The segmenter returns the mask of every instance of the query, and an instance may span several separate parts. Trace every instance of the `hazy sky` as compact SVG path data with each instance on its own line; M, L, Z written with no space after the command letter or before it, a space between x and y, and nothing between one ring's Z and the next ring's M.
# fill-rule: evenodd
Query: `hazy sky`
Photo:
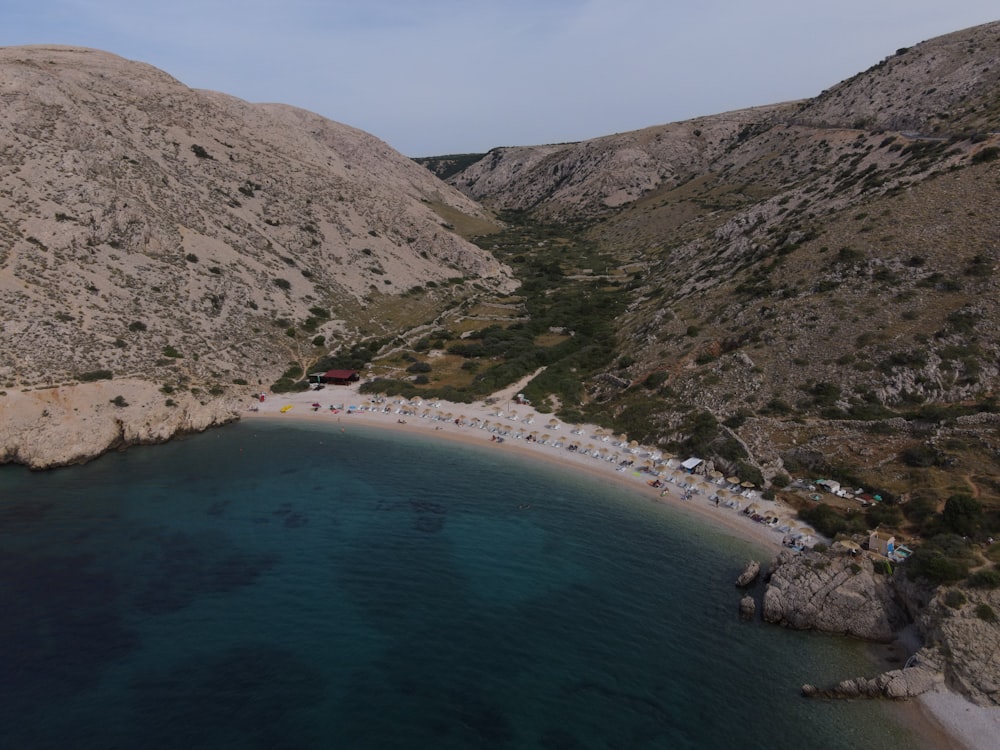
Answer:
M409 156L487 151L490 147L574 141L746 107L810 97L905 47L936 36L1000 18L997 0L842 0L823 4L801 0L301 0L1 0L0 46L46 43L84 45L152 64L192 87L217 90L254 102L284 102L368 131Z

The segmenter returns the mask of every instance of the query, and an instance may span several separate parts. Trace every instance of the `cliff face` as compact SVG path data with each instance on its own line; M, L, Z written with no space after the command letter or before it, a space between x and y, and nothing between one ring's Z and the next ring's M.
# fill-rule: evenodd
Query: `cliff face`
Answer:
M926 615L918 620L924 623L926 641L934 646L941 655L946 680L949 685L975 703L985 706L1000 706L1000 624L985 619L980 615L982 605L987 605L995 613L1000 611L1000 591L962 589L967 602L955 608L945 606L944 601L947 591L943 589L932 599Z
M962 588L961 604L954 607L945 605L948 589L933 591L908 579L901 567L892 577L875 573L870 558L838 554L781 552L772 562L770 578L764 596L763 617L766 621L801 629L812 629L884 642L893 641L898 630L912 619L925 643L906 669L893 670L875 678L850 678L825 691L807 685L804 692L835 697L873 697L906 698L926 692L941 682L982 706L1000 706L1000 624L982 616L982 605L988 605L993 612L1000 611L1000 591Z
M814 629L831 633L844 634L875 641L889 642L905 621L904 613L896 603L894 590L887 576L876 575L872 561L863 556L853 557L783 551L774 559L763 602L763 617L765 621L799 629Z
M168 400L154 384L138 380L115 380L22 392L0 394L0 463L14 462L41 469L81 462L100 455L109 450L135 444L149 444L165 442L177 434L196 432L237 419L242 406L233 398L213 398L202 401L190 393L179 394Z

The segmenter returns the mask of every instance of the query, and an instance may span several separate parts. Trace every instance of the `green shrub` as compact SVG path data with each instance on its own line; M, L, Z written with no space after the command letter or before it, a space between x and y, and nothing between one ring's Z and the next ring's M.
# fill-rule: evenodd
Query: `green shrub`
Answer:
M432 371L432 367L429 363L423 362L415 362L405 369L407 373L428 373Z
M991 145L980 150L975 154L973 156L971 160L973 164L985 163L993 161L1000 157L1000 148Z
M132 332L143 332L147 330L146 324L140 321L134 321L128 325L128 330Z
M969 495L957 494L948 498L942 514L942 521L947 529L960 536L972 536L982 527L983 519L982 505L979 501Z
M968 580L969 585L978 588L997 589L1000 585L1000 571L994 569L978 570L971 575Z
M105 370L101 369L82 373L76 377L79 382L94 382L100 380L109 380L113 378L113 373L109 370Z
M181 354L174 346L167 344L169 345L165 346L162 353L164 357L173 358L183 358L183 354Z
M277 393L299 392L304 391L309 389L309 383L305 380L301 380L297 381L289 378L281 378L271 386L272 392Z
M284 290L290 290L292 284L287 280L283 278L276 278L273 280L273 284Z
M668 373L661 371L657 371L649 374L643 382L644 387L650 390L655 390L665 383L669 377Z
M128 406L128 403L123 396L119 395L109 401L117 407L124 407Z
M975 614L982 620L989 623L996 623L998 618L992 607L986 603L981 603L976 607Z
M944 596L943 603L950 608L954 609L958 609L968 602L967 598L963 592L959 589L949 589Z
M967 577L972 558L971 546L959 536L944 534L932 538L916 549L906 565L908 577L915 579L923 578L935 585L954 583Z

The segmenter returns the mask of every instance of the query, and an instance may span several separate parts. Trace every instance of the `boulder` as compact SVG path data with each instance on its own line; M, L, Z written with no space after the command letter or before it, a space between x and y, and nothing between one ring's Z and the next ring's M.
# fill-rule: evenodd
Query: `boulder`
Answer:
M749 560L744 569L737 579L736 584L737 587L746 587L753 583L759 575L761 567L759 562L755 560Z
M756 603L752 596L746 595L740 599L739 608L741 616L747 619L751 619L754 617L756 610Z
M766 621L797 629L813 629L829 633L844 634L879 642L890 642L894 637L895 630L905 624L905 616L895 600L892 586L888 577L876 573L870 559L830 555L812 552L802 553L782 550L772 562L770 578L763 599L762 616Z

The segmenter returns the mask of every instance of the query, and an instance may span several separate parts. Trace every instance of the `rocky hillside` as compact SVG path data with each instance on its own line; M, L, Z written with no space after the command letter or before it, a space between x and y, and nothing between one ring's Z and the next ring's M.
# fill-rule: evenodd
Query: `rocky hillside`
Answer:
M7 388L57 384L126 374L169 387L223 393L235 382L270 383L292 363L305 366L332 348L369 336L392 335L412 323L430 319L469 293L465 280L496 291L512 287L508 270L455 231L492 226L478 205L368 134L288 106L251 104L219 93L192 90L157 69L94 50L64 47L0 48L0 232L0 384Z
M418 160L470 196L488 205L507 210L532 211L536 216L549 219L592 218L610 208L617 208L633 202L653 190L676 186L710 169L712 164L725 150L729 142L744 130L797 111L795 105L775 105L728 113L575 143L543 146L496 148L457 172L454 167L470 161L469 156L435 157Z
M574 144L495 150L448 180L494 209L527 211L528 221L564 226L564 241L531 249L529 263L558 263L567 278L593 272L578 260L580 246L600 247L621 276L605 276L627 295L627 311L619 317L616 365L590 376L586 396L574 408L599 409L647 441L701 449L758 466L767 478L787 466L817 471L848 467L899 492L916 484L912 471L885 471L907 445L922 444L939 460L965 452L987 476L1000 469L993 451L975 446L995 443L995 423L986 419L949 436L934 431L959 414L994 409L1000 375L1000 292L997 275L1000 256L1000 132L1000 23L992 23L897 50L869 69L806 101L732 113ZM967 469L946 479L945 486L999 496L994 482L972 480Z

